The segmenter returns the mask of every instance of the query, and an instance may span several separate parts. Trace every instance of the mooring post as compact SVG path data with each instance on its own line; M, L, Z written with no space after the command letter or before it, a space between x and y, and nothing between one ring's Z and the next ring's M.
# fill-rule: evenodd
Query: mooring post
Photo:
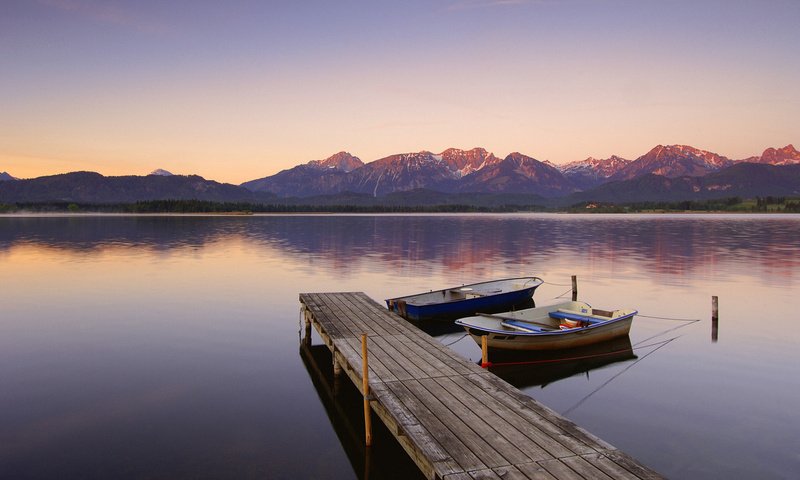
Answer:
M482 335L481 338L481 345L482 355L481 368L487 368L490 364L488 358L488 335Z
M368 362L367 339L367 334L363 333L361 336L362 346L362 384L364 407L365 433L365 443L367 447L371 446L371 420L369 400Z
M576 275L572 275L571 280L572 278L572 301L577 301L577 292L578 294L577 287L577 277Z
M718 322L719 318L718 303L718 296L712 296L712 342L718 342Z

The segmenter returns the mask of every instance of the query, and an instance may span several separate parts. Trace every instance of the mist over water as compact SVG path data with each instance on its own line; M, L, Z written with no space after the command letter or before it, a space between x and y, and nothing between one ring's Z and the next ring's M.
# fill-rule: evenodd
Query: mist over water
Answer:
M800 329L794 304L800 281L800 216L690 215L427 215L126 216L0 217L0 386L0 477L9 478L250 478L382 478L414 467L387 433L367 455L352 435L360 429L358 408L353 416L349 394L329 395L325 351L300 349L298 292L363 291L376 300L494 278L536 274L548 282L535 292L537 304L546 304L569 291L570 275L578 275L579 298L599 308L633 307L640 311L630 334L630 352L591 364L492 370L543 403L663 474L675 478L790 478L800 467L796 451L800 421L793 411L800 389L795 367L800 359ZM433 333L463 356L478 361L480 349L458 329L438 328ZM711 342L711 295L720 298L719 339Z

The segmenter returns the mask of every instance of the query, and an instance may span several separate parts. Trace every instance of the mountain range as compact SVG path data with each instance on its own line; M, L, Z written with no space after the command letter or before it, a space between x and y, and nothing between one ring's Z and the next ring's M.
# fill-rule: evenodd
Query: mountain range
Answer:
M239 186L211 181L196 175L174 175L161 168L146 176L106 177L94 172L77 172L19 181L4 171L0 177L0 202L46 202L123 203L141 200L192 199L218 201L333 204L373 197L374 201L411 202L414 196L427 199L456 198L465 201L475 195L496 196L523 195L515 198L539 198L550 204L568 204L586 201L618 202L704 199L737 196L800 196L800 153L791 145L781 148L767 148L761 155L738 160L686 145L658 145L633 161L615 155L605 159L593 158L557 165L516 152L500 158L482 148L463 150L451 148L439 153L425 151L392 155L367 163L344 151L321 160L314 160L263 178L245 182Z
M625 191L627 182L650 174L669 179L704 177L742 163L756 163L780 166L800 164L800 153L791 144L781 149L767 148L761 156L740 160L733 160L718 154L686 145L659 145L633 161L616 156L605 159L590 158L561 165L556 165L515 152L502 159L480 147L470 150L448 149L438 154L427 151L393 155L366 164L344 151L324 160L317 160L282 171L274 175L243 183L242 186L253 191L270 192L282 197L304 197L338 194L344 192L371 194L378 197L389 193L425 189L448 193L532 193L551 198L564 197L580 192L588 192L607 183L624 182L617 189ZM627 185L635 189L640 185L635 182ZM762 190L767 191L770 185L764 185ZM731 189L721 188L717 191L724 192Z

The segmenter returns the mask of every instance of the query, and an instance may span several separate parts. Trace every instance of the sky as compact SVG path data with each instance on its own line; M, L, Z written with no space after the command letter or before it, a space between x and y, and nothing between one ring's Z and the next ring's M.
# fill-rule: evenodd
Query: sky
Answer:
M800 143L800 0L453 0L353 1L255 0L203 1L0 0L0 169L22 179L86 169L108 175L144 175L157 168L237 184L345 150L367 162L397 153L483 147L501 157L515 151L555 163L619 155L632 160L659 144L687 144L737 159L759 154L766 148Z

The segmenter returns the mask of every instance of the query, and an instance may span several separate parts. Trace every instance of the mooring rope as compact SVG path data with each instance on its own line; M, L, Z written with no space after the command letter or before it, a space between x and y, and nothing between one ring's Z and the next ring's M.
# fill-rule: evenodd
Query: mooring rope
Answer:
M567 294L572 292L572 291L571 287L570 289L566 291L560 295L556 297L552 297L555 299L564 297Z
M457 339L451 342L442 345L446 346L450 346L464 339L468 334L466 333L465 332L462 336Z
M674 318L674 317L653 316L640 314L635 315L638 317L644 318L659 319L675 321L694 322L701 321L701 319Z
M651 351L641 357L616 374L585 396L574 405L568 409L562 412L563 415L567 415L581 405L592 396L596 393L635 365L649 356L678 337L673 338L665 341L660 345Z
M562 286L566 287L567 286L571 287L571 285L569 284L562 284L554 283L546 281L543 281L543 284L546 284L556 286Z
M663 331L642 340L636 344L634 344L634 348L640 344L665 334L679 329L700 321L696 319L694 320L685 320L685 323L669 329Z

